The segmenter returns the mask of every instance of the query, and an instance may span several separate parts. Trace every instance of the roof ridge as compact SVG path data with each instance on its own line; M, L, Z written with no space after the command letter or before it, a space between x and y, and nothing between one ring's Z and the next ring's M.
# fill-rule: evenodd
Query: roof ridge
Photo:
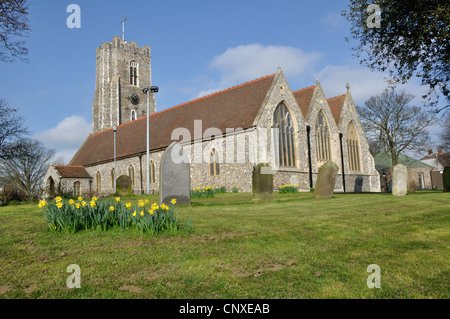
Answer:
M293 94L306 90L313 88L317 87L315 86L317 85L312 85L312 86L301 89L298 90L293 92Z
M68 165L62 164L54 164L52 165L56 167L57 166L72 167L83 167L85 166L79 165L72 165L66 164Z
M212 96L220 94L247 85L272 77L273 77L277 74L276 73L262 77L230 87L210 94L191 100L174 106L152 114L148 115L148 117L150 117L155 116L160 114L186 105L195 102L208 98ZM133 121L131 121L118 125L117 128L138 121L143 120L147 118L147 114L146 116L141 117ZM90 137L91 136L111 130L113 128L109 128L95 133L90 134Z
M346 96L346 94L344 94L337 96L326 99L329 100L334 99Z

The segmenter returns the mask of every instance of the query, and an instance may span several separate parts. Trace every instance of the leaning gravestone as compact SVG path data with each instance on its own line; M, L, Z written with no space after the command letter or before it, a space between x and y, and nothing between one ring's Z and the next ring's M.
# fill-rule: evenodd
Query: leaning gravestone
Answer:
M131 186L132 182L130 177L126 175L121 175L116 181L116 193L121 196L130 195L132 192L132 188Z
M444 192L450 192L450 166L449 168L448 166L444 168L443 173L443 180Z
M269 164L261 163L253 167L252 185L253 201L258 202L273 202L273 172Z
M407 180L408 176L407 173L407 169L404 165L400 164L398 164L394 166L392 176L392 194L395 196L402 196L406 195L407 191Z
M318 175L314 190L313 198L330 198L332 197L335 186L338 170L338 166L334 162L328 161L319 168Z
M161 158L160 169L160 203L170 204L172 199L176 199L176 204L190 204L190 165L189 160L184 153L183 149L179 143L173 141L165 151Z

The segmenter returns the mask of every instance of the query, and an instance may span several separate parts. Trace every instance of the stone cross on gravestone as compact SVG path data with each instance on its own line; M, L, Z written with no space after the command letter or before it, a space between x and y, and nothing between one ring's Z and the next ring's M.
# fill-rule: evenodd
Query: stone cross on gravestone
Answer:
M176 204L190 204L190 165L189 160L185 154L181 145L174 141L165 151L162 156L160 166L160 203L169 204L172 199L176 199Z

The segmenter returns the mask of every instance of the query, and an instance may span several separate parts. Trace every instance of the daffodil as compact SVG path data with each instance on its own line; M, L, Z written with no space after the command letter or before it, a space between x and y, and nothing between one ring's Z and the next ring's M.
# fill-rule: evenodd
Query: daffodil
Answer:
M144 202L139 202L139 207L143 207L145 205Z
M78 201L82 201L83 199L80 195L78 198Z
M114 209L114 206L110 206L109 210L112 211L114 211L115 207Z
M172 199L171 202L174 206L176 203L176 199Z
M81 201L83 202L81 203L83 207L86 206L87 203L85 201Z
M61 202L62 200L63 199L59 196L55 198L56 203L57 202Z
M134 218L136 215L136 211L134 211L133 216Z
M152 216L154 214L154 210L149 210L149 212Z
M147 198L145 201L145 204L148 204L149 202L149 200Z
M117 197L115 198L116 202L120 202L120 197Z
M129 210L131 208L132 204L130 203L126 203L126 206Z
M62 207L62 203L60 202L59 202L56 204L57 208L61 208Z
M144 215L144 211L141 211L140 216L143 217Z
M80 208L80 204L78 202L76 205L77 210L78 209Z
M93 202L94 201L97 201L97 197L93 196L95 197L92 197Z
M70 199L69 202L69 204L73 205L74 203L75 205L75 201L72 199Z
M96 205L96 203L93 199L90 203L90 205L93 209Z

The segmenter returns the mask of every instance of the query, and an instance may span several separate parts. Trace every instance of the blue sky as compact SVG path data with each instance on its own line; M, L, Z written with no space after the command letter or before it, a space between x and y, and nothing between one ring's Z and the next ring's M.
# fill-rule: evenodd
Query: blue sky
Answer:
M351 44L343 39L349 35L349 25L340 14L349 1L339 0L323 1L280 0L276 1L256 0L190 0L139 1L97 0L35 0L30 2L30 23L32 31L26 40L29 51L29 63L16 62L12 63L0 62L0 97L6 99L11 106L18 108L33 136L40 139L67 163L90 132L95 84L95 52L102 42L111 41L114 36L122 33L121 18L126 15L125 35L126 41L134 41L141 46L150 45L152 52L152 80L160 89L156 97L158 111L180 104L206 94L277 72L277 66L283 67L292 91L313 85L319 79L328 98L345 93L345 86L348 81L356 103L361 104L372 95L380 93L387 86L384 80L385 74L371 72L352 57ZM81 7L81 28L67 28L66 21L71 13L65 11L70 3ZM425 90L416 81L403 86L407 91L418 96ZM429 130L434 134L440 130L437 126Z

